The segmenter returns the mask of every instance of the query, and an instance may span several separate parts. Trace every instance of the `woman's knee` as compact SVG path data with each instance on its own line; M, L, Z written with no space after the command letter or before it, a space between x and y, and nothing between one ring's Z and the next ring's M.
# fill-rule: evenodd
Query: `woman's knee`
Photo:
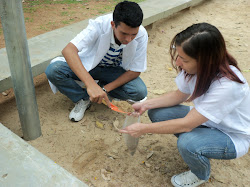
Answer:
M195 154L199 154L199 152L201 152L202 147L206 146L205 145L205 144L201 142L202 138L202 137L199 133L195 131L190 131L192 132L181 133L178 138L177 142L177 146L180 153L185 152L193 153Z
M184 117L186 115L187 111L185 109L184 111L180 109L179 105L176 106L163 108L158 108L152 109L148 111L148 115L152 122L156 122L170 120Z
M151 121L153 122L157 122L169 120L171 119L171 110L168 108L154 108L156 109L152 109L148 110L148 115Z
M184 136L182 136L184 133L180 135L179 136L177 141L177 145L179 152L185 151L188 147L189 143L190 142L185 140L187 139L182 137Z
M155 116L154 118L155 114L154 110L156 109L152 109L148 110L148 115L149 119L153 122L155 122Z

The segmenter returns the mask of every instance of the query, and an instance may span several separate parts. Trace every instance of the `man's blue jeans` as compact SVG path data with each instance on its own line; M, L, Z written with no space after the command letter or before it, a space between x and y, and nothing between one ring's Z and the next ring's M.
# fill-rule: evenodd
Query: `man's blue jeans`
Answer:
M50 64L47 68L45 72L47 76L51 83L55 85L61 93L65 95L75 103L81 99L88 100L89 98L87 91L78 85L74 80L80 80L70 68L66 62L61 61L57 61ZM132 100L137 101L141 100L147 96L147 89L143 81L138 77L137 78L109 92L110 96L123 100L131 99ZM122 67L103 67L97 66L88 73L92 76L94 80L99 80L99 84L102 86L107 84L113 81L123 74L125 71Z
M235 147L232 141L229 136L220 131L216 129L212 129L204 126L199 126L190 132L175 134L178 138L177 145L178 149L183 159L190 169L199 179L204 180L208 180L210 176L210 163L209 159L232 159L236 158L236 152ZM189 106L177 105L177 106L165 108L160 108L149 110L148 113L149 117L152 122L158 122L163 121L185 117L189 111Z

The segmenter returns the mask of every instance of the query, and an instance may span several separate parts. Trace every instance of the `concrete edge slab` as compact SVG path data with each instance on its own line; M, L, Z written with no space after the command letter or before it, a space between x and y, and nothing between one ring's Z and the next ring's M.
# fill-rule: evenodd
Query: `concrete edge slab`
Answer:
M0 123L0 161L0 186L17 186L21 187L32 186L67 186L84 187L88 186L53 161L41 153L23 140Z

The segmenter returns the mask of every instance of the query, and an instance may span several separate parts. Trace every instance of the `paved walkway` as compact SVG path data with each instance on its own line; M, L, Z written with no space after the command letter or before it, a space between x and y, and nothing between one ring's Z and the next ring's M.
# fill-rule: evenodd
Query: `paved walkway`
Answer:
M45 187L70 186L85 187L86 185L47 157L31 146L0 123L0 186L9 187L16 186L21 187L32 186L47 186ZM51 59L60 55L63 47L77 34L85 27L87 26L88 20L86 20L37 36L28 40L29 50L33 75L36 76L44 72ZM148 26L156 21L169 16L181 10L195 5L201 2L203 0L147 0L144 2L140 3L144 13L144 18L143 25ZM6 51L5 47L4 49L0 49L0 92L1 92L12 87L11 78Z

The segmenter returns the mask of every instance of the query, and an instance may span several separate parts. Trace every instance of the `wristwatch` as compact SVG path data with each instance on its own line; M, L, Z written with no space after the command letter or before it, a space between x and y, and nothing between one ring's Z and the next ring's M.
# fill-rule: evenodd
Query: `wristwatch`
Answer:
M103 87L102 86L103 91L107 93L107 90Z

